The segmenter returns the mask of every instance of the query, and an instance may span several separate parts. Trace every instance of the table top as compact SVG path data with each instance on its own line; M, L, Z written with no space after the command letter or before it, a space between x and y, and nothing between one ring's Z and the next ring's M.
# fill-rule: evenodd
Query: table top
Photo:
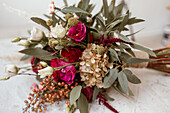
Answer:
M153 70L143 69L130 69L141 79L142 83L137 85L129 84L134 94L134 97L128 97L123 96L117 92L113 89L109 89L109 95L115 99L115 101L109 101L109 105L110 104L121 113L170 113L170 77L166 76L162 73ZM22 113L22 109L25 105L24 100L28 98L28 94L31 92L30 87L36 81L34 77L20 75L10 79L6 81L0 81L0 113ZM1 71L0 78L7 74L5 74L5 64L15 64L19 66L24 65L30 65L28 61L26 62L22 62L19 60L23 55L17 52L23 48L18 46L14 44L11 44L10 40L17 36L24 35L24 31L26 34L26 28L22 29L22 28L16 29L4 29L0 30L0 62L1 60L0 71ZM147 45L151 48L160 48L162 47L160 43L161 37L154 37L147 40L143 39L137 39L138 42L147 46ZM105 107L101 105L100 106L97 101L89 105L89 113L113 113ZM65 105L63 100L59 105L55 104L48 107L47 113L65 113ZM78 109L75 113L79 113ZM154 39L154 43L152 42Z

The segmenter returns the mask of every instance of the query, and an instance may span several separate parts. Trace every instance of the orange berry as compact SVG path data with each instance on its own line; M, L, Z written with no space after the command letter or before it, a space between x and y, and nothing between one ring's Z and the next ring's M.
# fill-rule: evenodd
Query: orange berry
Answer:
M68 101L65 101L66 104L68 104Z
M47 108L44 108L44 110L47 110Z
M66 104L69 106L70 106L70 103Z
M23 102L28 103L28 101L26 100Z

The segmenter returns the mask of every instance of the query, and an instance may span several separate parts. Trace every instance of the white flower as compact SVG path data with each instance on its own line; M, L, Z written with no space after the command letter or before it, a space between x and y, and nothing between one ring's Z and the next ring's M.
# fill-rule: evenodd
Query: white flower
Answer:
M5 70L8 74L8 75L12 76L17 74L19 70L20 69L16 66L11 64L10 65L6 65Z
M20 40L18 43L18 45L25 46L26 46L26 47L30 45L30 42L27 40Z
M47 67L47 63L43 61L40 61L40 63L43 67Z
M38 75L40 75L40 78L43 78L49 75L52 75L54 70L53 69L53 68L49 66L43 69L39 70L38 71Z
M66 32L65 28L62 27L62 25L55 24L57 25L52 29L52 33L53 37L58 38L63 38L65 36Z
M39 29L34 27L31 31L31 32L30 40L36 41L40 41L44 36L44 32Z

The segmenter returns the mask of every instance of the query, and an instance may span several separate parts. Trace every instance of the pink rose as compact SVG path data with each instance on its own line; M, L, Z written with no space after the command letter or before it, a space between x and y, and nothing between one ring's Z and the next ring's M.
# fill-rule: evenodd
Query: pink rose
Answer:
M66 49L62 49L62 56L66 58L68 60L69 60L70 63L77 62L79 61L79 57L81 57L82 53L80 49L78 48L69 47Z
M76 41L82 41L86 36L86 29L85 25L84 25L80 22L78 22L76 26L71 27L71 29L70 29L68 34L67 35L74 39ZM68 38L67 36L66 38Z
M74 65L69 65L71 66L68 66L60 70L56 71L53 72L53 76L56 82L60 81L58 80L64 81L69 84L72 84L74 82L74 78L76 73L76 69ZM53 68L64 66L70 64L70 63L65 61L62 59L52 59L51 62L51 67L55 67Z

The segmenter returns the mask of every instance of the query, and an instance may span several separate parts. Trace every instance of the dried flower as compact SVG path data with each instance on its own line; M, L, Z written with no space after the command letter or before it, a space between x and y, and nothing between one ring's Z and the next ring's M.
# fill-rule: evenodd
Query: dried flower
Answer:
M105 47L94 44L88 44L88 46L84 51L81 58L82 62L80 62L80 71L81 81L84 81L87 86L91 87L96 85L97 87L102 88L103 86L103 79L105 75L106 72L108 72L108 68L111 69L113 68L113 64L111 63L109 63L109 56L107 54L107 48Z
M67 13L65 16L66 21L67 20L73 17L74 17L74 15L70 13Z
M77 18L72 17L68 19L68 25L69 27L73 27L77 25L79 21Z
M42 31L39 29L34 27L31 31L30 40L35 41L39 41L45 36L43 31Z
M49 75L52 75L54 70L53 69L53 68L49 66L43 69L39 70L38 71L38 75L40 75L40 78L43 78Z
M18 45L24 46L28 47L30 44L31 43L27 40L20 40L18 43Z
M11 64L10 65L6 65L5 71L9 74L8 75L12 76L17 74L19 70L20 69L16 66Z

